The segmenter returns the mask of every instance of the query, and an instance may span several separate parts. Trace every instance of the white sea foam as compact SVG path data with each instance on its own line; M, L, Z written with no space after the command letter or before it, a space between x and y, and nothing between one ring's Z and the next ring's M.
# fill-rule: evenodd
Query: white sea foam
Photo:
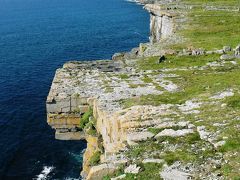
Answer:
M49 174L53 171L55 167L51 166L44 166L43 169L39 175L36 176L38 177L33 179L37 180L46 180L47 179Z
M140 5L142 4L137 0L125 0L125 1L133 3L136 3Z

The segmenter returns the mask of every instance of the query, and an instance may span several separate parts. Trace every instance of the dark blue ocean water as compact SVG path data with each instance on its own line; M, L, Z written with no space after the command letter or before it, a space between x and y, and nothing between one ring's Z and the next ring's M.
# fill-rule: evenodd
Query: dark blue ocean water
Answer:
M35 178L40 174L44 175L43 168L47 172L46 167L54 167L48 175L48 179L78 178L82 162L81 151L86 147L86 143L82 141L59 141L54 139L54 131L47 125L46 121L45 102L56 68L60 67L65 61L72 60L89 60L110 58L114 52L125 51L137 46L140 42L144 42L148 41L148 33L149 19L148 14L143 10L141 6L121 0L4 0L0 0L0 179L30 179Z

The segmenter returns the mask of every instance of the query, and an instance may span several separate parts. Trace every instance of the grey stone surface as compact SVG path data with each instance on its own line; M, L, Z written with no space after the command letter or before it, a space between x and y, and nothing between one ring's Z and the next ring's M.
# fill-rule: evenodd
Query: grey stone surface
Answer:
M140 170L140 167L135 164L131 164L133 165L129 165L124 171L125 173L138 174Z
M177 130L176 131L172 129L165 129L159 133L155 136L155 138L168 136L171 137L177 137L184 136L188 134L194 133L195 132L191 129L187 129Z
M229 46L224 46L223 48L224 52L229 52L233 49Z
M60 140L81 140L85 139L85 135L84 132L80 131L76 132L61 132L57 130L56 129L55 138L55 139Z
M236 57L233 55L224 54L220 56L220 60L232 60Z

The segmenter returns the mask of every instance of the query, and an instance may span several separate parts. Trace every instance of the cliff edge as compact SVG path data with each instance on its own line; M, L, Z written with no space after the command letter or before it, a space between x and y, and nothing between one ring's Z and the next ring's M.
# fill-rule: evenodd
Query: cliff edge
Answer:
M204 1L171 1L156 1L152 2L144 1L145 7L150 13L150 25L151 31L149 43L141 44L130 52L117 53L113 56L113 60L83 61L73 61L65 63L62 68L57 70L46 102L47 106L48 124L56 130L56 138L63 140L73 140L86 139L88 143L84 156L82 177L89 180L110 179L220 179L230 179L239 178L240 160L240 135L239 130L240 104L239 93L240 61L239 12L239 1L218 2Z

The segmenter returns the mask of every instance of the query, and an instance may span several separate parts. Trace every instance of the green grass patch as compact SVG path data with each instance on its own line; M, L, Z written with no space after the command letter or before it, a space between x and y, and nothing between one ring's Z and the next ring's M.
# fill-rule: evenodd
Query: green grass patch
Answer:
M128 84L130 88L133 88L144 87L147 85L145 84Z
M236 151L240 152L240 137L234 137L236 138L232 138L226 141L226 142L222 147L221 146L219 150L222 152L232 151ZM237 134L236 136L238 136Z
M169 151L167 152L163 155L162 154L162 158L166 161L168 165L170 165L177 161L186 162L192 162L196 161L198 157L196 156L199 156L193 153L189 153L188 151L184 151L178 150L174 152Z
M127 180L131 180L134 179L143 180L150 179L148 180L152 179L151 180L157 179L155 180L161 180L160 174L159 174L162 168L163 164L153 163L147 163L145 164L140 164L141 170L138 174L134 175L136 174L127 174L126 178L123 179Z
M229 98L227 98L226 102L228 107L233 108L240 108L240 95L235 95Z
M93 166L97 165L100 161L101 152L100 151L96 151L91 157L89 161L89 163L92 167Z
M153 94L145 95L138 97L131 98L129 99L121 100L121 104L126 108L136 105L152 105L157 106L163 104L183 104L187 100L200 97L202 98L204 97L208 98L209 96L222 91L222 90L231 88L235 89L240 86L240 69L239 65L225 64L225 67L217 67L213 69L209 67L204 70L189 70L185 71L179 70L175 70L170 72L180 76L176 79L177 78L167 78L176 83L179 87L180 91L173 93L169 92L165 92L160 95ZM234 106L238 106L238 98L229 103ZM203 61L210 61L213 57L209 59L207 58ZM196 57L190 57L193 59Z
M152 83L153 81L151 78L146 75L142 78L142 81L145 83Z
M89 120L89 118L93 116L93 112L92 108L89 108L87 112L84 113L80 120L79 128L80 127L82 129L84 129L87 124L88 124Z
M216 48L221 48L226 45L231 45L229 46L235 47L240 41L240 16L239 12L236 12L216 10L206 11L203 5L213 5L220 8L226 8L226 5L230 5L229 9L236 9L240 4L237 0L233 1L213 0L212 1L208 0L201 1L197 0L185 0L184 2L191 4L198 3L199 5L198 7L192 8L188 14L187 28L177 33L182 35L186 38L188 38L187 42L182 46L182 48L191 46L196 47L200 47L205 48L209 50Z
M159 56L154 57L150 57L141 59L138 61L138 68L144 70L159 70L165 68L177 68L186 67L186 68L194 66L202 66L209 62L211 62L215 61L219 59L219 55L214 54L216 55L211 55L195 56L182 56L170 55L166 56L166 60L164 62L160 63L158 63Z
M128 79L130 77L126 74L121 74L117 76L120 78L123 79Z

